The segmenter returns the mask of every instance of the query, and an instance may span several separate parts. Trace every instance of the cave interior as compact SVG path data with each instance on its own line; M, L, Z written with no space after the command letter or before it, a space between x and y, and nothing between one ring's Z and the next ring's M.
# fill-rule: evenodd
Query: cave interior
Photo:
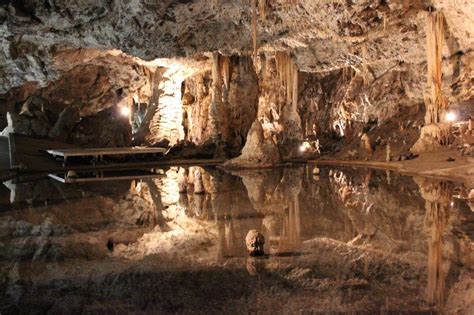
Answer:
M289 213L298 213L287 217L289 226L300 225L299 207L312 207L300 194L307 181L329 177L331 182L321 180L316 193L335 202L348 209L346 220L357 221L351 213L360 200L352 196L373 197L375 186L393 193L390 172L432 177L462 185L435 183L421 177L403 184L405 194L412 189L421 195L407 207L420 207L431 224L430 263L438 266L444 255L439 242L450 223L436 214L446 214L455 194L474 204L474 1L464 0L143 0L128 1L108 0L45 1L32 0L0 0L0 177L12 191L9 200L29 200L30 207L38 197L21 197L25 190L34 190L31 185L22 190L14 178L29 178L51 173L62 181L103 177L96 167L113 168L113 176L140 176L144 165L177 185L169 188L166 180L142 179L150 204L161 213L155 220L161 234L180 220L178 215L166 219L167 195L186 192L191 184L194 202L214 208L224 207L229 201L219 199L220 193L233 190L261 214L282 202ZM454 292L450 299L456 311L474 311L472 271L459 268L460 285L446 284ZM335 166L375 168L388 172L384 183L349 175L339 175L322 169ZM474 244L470 238L461 242L458 266L472 265ZM367 221L356 238L340 238L350 246L369 241L372 236ZM441 290L434 275L428 282L431 302L446 299L435 295ZM48 154L49 150L83 152L64 159ZM464 232L472 223L472 211L457 221ZM168 169L184 165L199 165L203 168L177 169L171 180ZM137 184L121 195L143 196ZM281 169L294 165L309 167L303 173ZM163 312L187 312L198 304L191 304L190 309L161 308ZM109 152L108 156L85 154L93 149ZM222 171L240 175L239 181L222 176ZM251 262L253 273L258 273L259 263ZM331 308L326 305L325 310L344 311L352 308ZM109 249L120 243L117 239L107 243ZM411 310L398 303L394 310ZM365 202L360 211L370 213ZM439 267L432 267L430 275L436 274ZM281 175L276 180L269 169ZM21 310L18 306L3 311ZM229 230L228 221L221 231ZM382 226L391 221L384 217Z

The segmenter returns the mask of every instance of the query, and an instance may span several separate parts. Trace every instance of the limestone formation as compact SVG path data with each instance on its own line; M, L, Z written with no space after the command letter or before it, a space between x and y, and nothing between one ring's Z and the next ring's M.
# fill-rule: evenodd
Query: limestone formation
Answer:
M445 110L454 109L463 121L467 119L472 97L473 46L474 30L463 23L472 24L473 3L464 3L462 11L456 1L434 1L428 5L420 1L409 4L405 1L339 2L329 5L323 1L215 1L168 1L161 3L138 2L78 1L74 4L33 1L7 1L0 5L1 68L0 73L0 128L5 129L9 121L13 124L4 133L16 130L19 134L97 146L87 134L93 132L68 121L77 134L57 136L57 131L50 132L62 111L69 107L79 108L80 118L89 119L115 106L131 108L133 145L150 145L164 141L174 145L186 140L199 146L209 141L225 143L224 156L235 157L241 153L253 122L260 119L267 138L272 138L283 158L295 157L303 139L320 140L323 149L333 153L340 151L336 140L344 140L347 145L341 157L351 157L359 133L367 133L377 146L391 136L398 120L405 121L400 141L405 141L403 147L391 146L394 154L409 148L415 143L419 126L442 120ZM44 99L42 113L39 117L33 108L18 106L33 98ZM102 141L113 144L115 140Z
M451 125L444 123L439 123L437 124L432 124L425 126L421 129L421 133L420 138L414 145L411 151L415 153L435 151L443 146L446 146L452 143L453 138L450 131Z
M225 163L222 167L229 168L261 168L274 166L280 163L280 154L276 145L271 138L265 137L262 125L259 121L254 121L247 137L247 140L240 156Z

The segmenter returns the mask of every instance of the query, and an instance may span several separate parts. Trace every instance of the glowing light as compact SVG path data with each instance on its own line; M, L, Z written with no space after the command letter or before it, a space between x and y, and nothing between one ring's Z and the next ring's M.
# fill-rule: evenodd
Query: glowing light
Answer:
M311 148L311 146L309 142L303 142L300 147L300 151L303 152L305 152Z
M450 204L452 208L454 206L454 202L452 202Z
M123 116L128 117L130 115L130 111L131 112L129 107L121 107L120 110L120 114Z
M457 116L455 112L447 112L445 116L445 120L448 122L453 122L457 120Z

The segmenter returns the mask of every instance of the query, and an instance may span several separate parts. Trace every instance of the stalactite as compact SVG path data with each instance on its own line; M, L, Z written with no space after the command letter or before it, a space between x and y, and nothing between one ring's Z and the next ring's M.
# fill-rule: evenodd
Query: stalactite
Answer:
M220 85L221 81L221 61L220 63L221 58L220 54L216 52L213 54L213 58L212 73L213 85L218 86Z
M212 77L213 80L212 85L212 98L209 111L209 124L207 130L211 138L217 139L220 141L225 141L227 134L227 130L226 126L227 122L223 109L222 94L222 81L221 77L222 69L222 62L220 61L222 57L217 51L213 54Z
M297 109L298 99L298 69L296 65L288 54L283 52L277 52L276 55L277 70L279 78L282 85L286 90L287 104L292 104L295 111Z
M261 16L262 20L266 20L267 6L267 0L258 0L258 4L260 16Z
M230 57L226 56L221 56L220 60L219 61L219 71L221 76L222 76L225 89L228 90L229 88L231 73L231 61Z
M426 49L427 53L428 75L428 85L430 89L430 98L426 103L426 109L425 124L439 123L440 121L442 111L446 108L446 101L442 93L442 49L444 41L444 17L441 11L427 14L426 35L427 33L427 44Z
M258 37L257 28L258 19L257 14L257 0L251 0L252 18L252 35L253 47L253 51L254 61L256 61L257 57L258 50L257 35Z

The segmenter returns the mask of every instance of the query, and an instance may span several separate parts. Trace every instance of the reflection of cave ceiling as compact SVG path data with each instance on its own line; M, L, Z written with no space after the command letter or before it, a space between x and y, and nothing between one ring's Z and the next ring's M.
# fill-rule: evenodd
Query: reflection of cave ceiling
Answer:
M251 13L248 0L221 0L219 5L213 6L214 1L202 0L143 0L125 1L93 0L63 1L16 0L0 6L0 37L2 48L0 55L0 93L4 93L12 87L19 86L28 81L37 81L43 84L59 77L59 72L74 65L75 59L58 54L64 47L122 51L129 55L146 60L195 56L206 52L218 50L225 54L251 52ZM300 0L297 6L283 5L281 0L272 0L269 6L266 19L259 19L258 37L261 50L293 50L301 70L312 71L328 70L349 64L394 62L400 60L407 62L418 63L424 60L424 11L431 5L422 1L328 1ZM444 55L451 55L459 51L465 52L472 50L474 35L474 3L470 1L437 1L430 4L445 13L447 24L447 48ZM409 6L400 3L417 2Z

